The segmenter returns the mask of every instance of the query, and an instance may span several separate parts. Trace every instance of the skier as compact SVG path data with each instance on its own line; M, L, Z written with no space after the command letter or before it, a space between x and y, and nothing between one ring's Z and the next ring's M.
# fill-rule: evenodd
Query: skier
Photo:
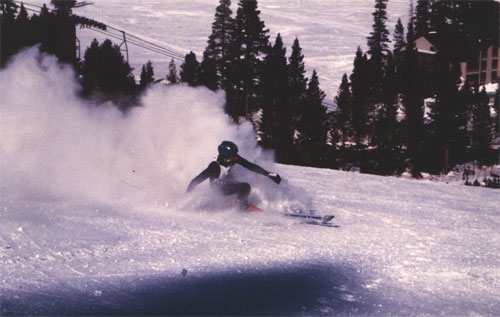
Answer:
M278 174L268 172L259 166L248 161L238 154L238 147L233 142L227 141L223 141L218 147L218 156L216 160L211 162L208 167L192 180L188 186L187 192L191 192L195 187L207 179L209 179L211 187L219 194L224 195L228 195L237 194L237 200L239 207L243 210L256 210L257 208L249 204L248 198L251 188L248 183L234 181L228 176L231 169L235 164L239 164L248 169L256 173L266 176L272 180L277 184L281 183L281 178Z

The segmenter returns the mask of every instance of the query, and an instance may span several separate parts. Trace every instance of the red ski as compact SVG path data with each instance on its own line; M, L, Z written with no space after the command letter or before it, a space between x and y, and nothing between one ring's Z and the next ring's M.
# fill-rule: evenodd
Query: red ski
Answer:
M248 212L263 212L265 211L261 209L254 205L252 205L250 204L245 211Z

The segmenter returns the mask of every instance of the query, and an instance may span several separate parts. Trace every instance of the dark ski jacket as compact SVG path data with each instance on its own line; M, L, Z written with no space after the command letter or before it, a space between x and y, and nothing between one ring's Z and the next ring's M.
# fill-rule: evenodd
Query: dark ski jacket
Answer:
M238 164L254 172L269 177L270 173L259 166L250 162L238 155L236 155L228 162L226 162L219 156L216 161L212 161L207 168L203 171L191 181L188 187L187 192L191 191L193 188L207 179L209 179L211 184L218 182L224 183L224 178L221 178L222 169L226 169L230 168L236 164Z

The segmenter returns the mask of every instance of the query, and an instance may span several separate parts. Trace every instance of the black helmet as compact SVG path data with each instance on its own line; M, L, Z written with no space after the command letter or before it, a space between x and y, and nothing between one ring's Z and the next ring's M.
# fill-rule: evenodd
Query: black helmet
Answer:
M223 157L230 157L235 156L238 152L238 147L233 142L229 141L223 141L218 147L218 151L220 156Z

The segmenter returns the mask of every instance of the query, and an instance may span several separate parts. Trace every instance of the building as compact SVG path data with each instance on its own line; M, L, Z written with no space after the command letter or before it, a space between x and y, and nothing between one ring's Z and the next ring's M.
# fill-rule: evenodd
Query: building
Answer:
M500 66L498 62L500 50L499 46L491 45L481 49L480 40L468 38L461 41L463 49L460 53L460 67L462 80L466 81L472 86L481 85L499 82ZM421 65L423 65L429 75L430 74L433 62L438 51L436 36L436 32L429 32L428 34L421 36L414 41L418 54L418 58ZM405 51L406 47L404 46L394 52L396 56Z
M492 45L489 46L489 47L479 50L466 61L460 63L462 76L469 84L474 85L480 84L480 85L499 82L500 66L498 62L500 50L500 48Z
M436 32L431 32L425 36L421 36L414 41L415 47L417 51L418 64L419 72L421 76L420 85L421 85L425 95L429 96L433 94L432 79L433 73L433 69L437 52L436 39ZM402 46L402 47L395 49L393 54L396 64L396 72L399 73L398 65L402 65L405 57L404 53L406 50L406 46Z

